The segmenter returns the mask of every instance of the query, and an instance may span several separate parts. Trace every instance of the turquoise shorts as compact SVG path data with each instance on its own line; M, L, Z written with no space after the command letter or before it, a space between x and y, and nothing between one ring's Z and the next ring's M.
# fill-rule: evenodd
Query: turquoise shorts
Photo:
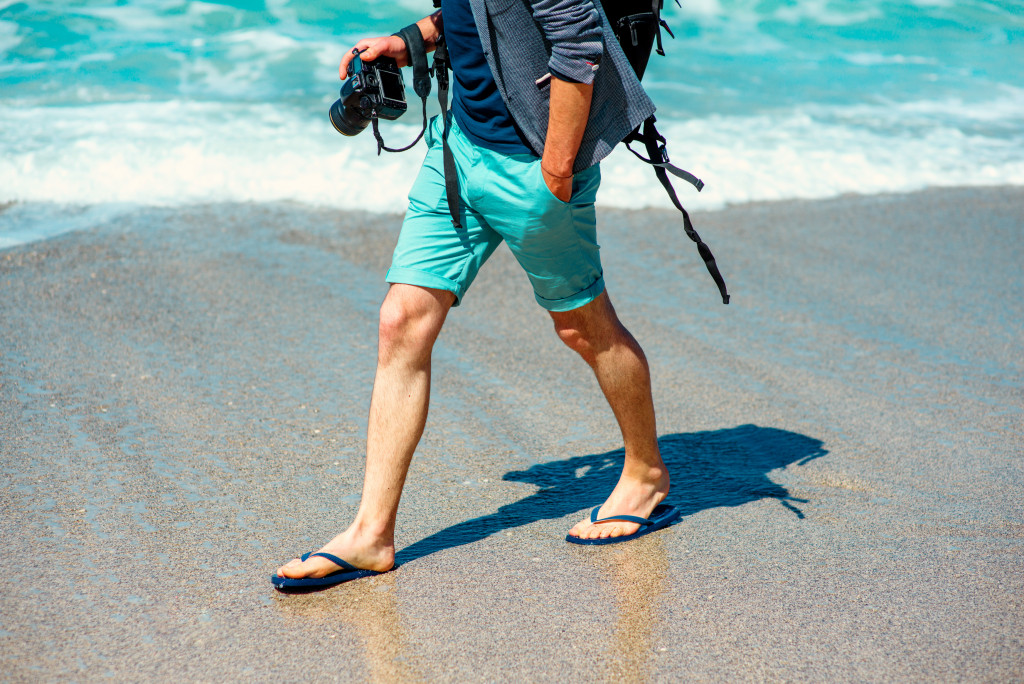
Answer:
M442 124L439 117L433 117L425 137L428 145L426 158L409 195L409 204L386 281L451 291L459 304L483 264L504 240L530 280L538 304L551 311L567 311L581 307L599 296L605 287L596 236L595 198L600 182L600 171L597 165L575 175L571 202L563 202L550 192L541 174L540 159L530 154L509 155L482 148L467 139L452 118L448 139L458 170L461 228L454 229L448 205L443 171Z

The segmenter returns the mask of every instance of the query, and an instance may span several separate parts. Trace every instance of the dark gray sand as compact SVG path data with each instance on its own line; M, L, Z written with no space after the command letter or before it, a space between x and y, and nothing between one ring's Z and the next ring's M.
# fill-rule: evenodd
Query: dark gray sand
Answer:
M663 450L674 476L671 500L686 512L679 525L621 547L583 548L564 543L565 531L613 487L621 445L619 434L589 372L556 338L507 251L501 249L449 322L436 350L432 413L401 507L397 571L317 593L279 595L267 580L277 565L331 537L350 520L358 501L382 277L401 218L276 205L241 205L139 210L98 229L0 251L0 539L0 680L225 680L672 681L685 680L1007 681L1024 679L1024 229L1024 188L991 188L746 206L694 216L735 294L724 307L673 212L604 212L601 219L608 286L619 311L651 357Z

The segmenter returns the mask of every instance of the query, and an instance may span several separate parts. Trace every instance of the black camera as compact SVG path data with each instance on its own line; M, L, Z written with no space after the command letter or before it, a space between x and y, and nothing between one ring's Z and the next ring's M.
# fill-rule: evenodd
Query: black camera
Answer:
M347 69L348 78L342 86L340 92L340 99L334 102L329 111L330 120L337 131L345 136L354 136L364 130L374 117L390 120L399 118L407 110L402 73L394 59L387 57L381 57L369 62L362 61L357 53Z

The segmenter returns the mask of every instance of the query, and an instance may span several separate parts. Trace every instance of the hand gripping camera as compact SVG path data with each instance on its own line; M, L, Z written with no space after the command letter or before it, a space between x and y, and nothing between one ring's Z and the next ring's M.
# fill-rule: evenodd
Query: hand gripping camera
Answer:
M336 130L345 136L354 136L371 124L379 155L381 151L400 152L410 149L423 137L427 126L427 100L431 87L431 71L427 66L426 47L418 24L411 24L395 35L401 38L407 50L413 71L413 89L422 101L422 127L415 139L405 147L393 148L386 146L378 128L378 119L395 120L407 110L402 73L393 58L379 57L372 61L362 61L358 48L351 51L355 57L346 69L348 78L342 86L339 99L330 108L329 117ZM437 74L442 97L442 114L447 104L447 52L444 47L443 37L439 37L435 45L434 70Z
M383 56L369 62L361 61L358 50L353 50L356 55L349 65L347 72L348 78L341 87L339 100L335 101L329 111L330 120L337 131L345 136L355 136L366 128L374 118L394 120L401 116L407 108L401 71L394 59Z

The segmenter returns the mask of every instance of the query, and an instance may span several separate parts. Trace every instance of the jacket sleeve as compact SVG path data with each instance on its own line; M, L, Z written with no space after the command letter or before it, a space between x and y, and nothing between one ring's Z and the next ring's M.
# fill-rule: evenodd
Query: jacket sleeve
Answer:
M595 71L603 53L603 32L598 12L594 5L594 0L531 0L534 18L552 47L549 68L551 73L568 80L587 84L592 83Z

